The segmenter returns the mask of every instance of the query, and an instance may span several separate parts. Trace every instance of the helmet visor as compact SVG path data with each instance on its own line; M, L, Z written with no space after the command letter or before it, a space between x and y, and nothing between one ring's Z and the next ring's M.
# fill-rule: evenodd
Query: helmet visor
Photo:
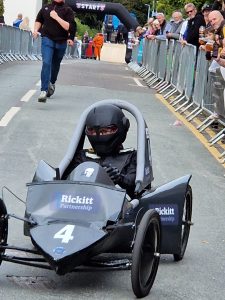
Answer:
M87 126L86 129L86 134L89 136L105 136L114 134L118 131L118 127L115 125L109 125L111 126L101 127L91 127Z

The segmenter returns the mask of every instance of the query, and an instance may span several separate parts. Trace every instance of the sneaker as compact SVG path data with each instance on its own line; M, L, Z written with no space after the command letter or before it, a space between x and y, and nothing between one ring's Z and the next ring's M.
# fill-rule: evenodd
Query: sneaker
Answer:
M41 92L38 98L38 102L46 102L47 98L47 92L45 91L41 91Z
M50 81L49 84L47 93L47 97L51 97L54 93L55 91L55 84L52 84Z

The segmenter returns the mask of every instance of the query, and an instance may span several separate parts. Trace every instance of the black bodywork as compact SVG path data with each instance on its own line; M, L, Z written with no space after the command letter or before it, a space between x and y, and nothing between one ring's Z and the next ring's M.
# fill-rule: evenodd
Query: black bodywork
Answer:
M27 185L28 189L26 202L25 217L21 218L8 213L4 201L0 199L0 262L4 260L44 268L53 269L57 274L62 275L75 270L80 266L91 265L94 258L104 253L132 253L139 225L147 212L151 211L160 217L160 242L158 233L159 221L156 227L148 231L156 235L156 241L157 247L153 249L153 256L158 257L159 253L173 254L176 261L182 259L186 248L191 222L192 196L189 182L192 175L187 175L167 183L161 186L149 188L152 184L153 178L151 159L149 134L147 126L142 116L136 107L124 101L118 100L104 100L96 103L91 106L83 113L77 126L67 152L57 168L53 168L43 161L39 163L32 182ZM134 199L129 199L125 190L115 186L103 168L94 162L85 162L78 166L67 180L62 180L63 174L69 165L77 151L83 148L85 137L85 119L89 111L95 106L109 103L116 105L122 109L129 111L135 118L137 122L137 169ZM9 217L14 217L24 221L24 234L30 237L35 250L7 245L7 230ZM5 249L24 251L39 256L39 258L26 258L8 255ZM141 296L146 296L146 291L134 294ZM155 266L154 277L158 269Z

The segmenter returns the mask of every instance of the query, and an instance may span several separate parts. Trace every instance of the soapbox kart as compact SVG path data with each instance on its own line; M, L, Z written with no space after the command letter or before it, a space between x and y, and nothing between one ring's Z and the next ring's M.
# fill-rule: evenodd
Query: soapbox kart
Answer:
M4 200L0 198L0 262L5 261L54 270L57 274L61 275L74 271L80 271L99 268L103 269L131 269L131 279L133 291L137 297L143 297L148 294L152 286L156 275L161 254L172 254L177 262L183 258L187 245L191 223L192 205L192 192L189 183L191 175L184 176L158 187L151 187L153 179L149 135L148 129L141 113L133 104L120 100L104 100L95 103L85 110L81 116L65 156L56 169L52 167L43 161L40 161L32 182L27 184L28 189L26 203L25 216L21 217L8 213ZM92 108L104 104L113 104L132 114L137 121L137 163L135 187L135 197L130 200L124 189L114 185L104 169L95 162L84 162L71 172L68 179L63 179L63 175L78 150L83 149L85 140L85 121L88 113ZM8 225L8 220L11 216L24 222L24 234L29 236L34 247L30 249L7 245ZM25 253L27 255L21 256L17 252ZM12 255L13 250L16 250L16 254ZM10 250L10 255L6 254Z

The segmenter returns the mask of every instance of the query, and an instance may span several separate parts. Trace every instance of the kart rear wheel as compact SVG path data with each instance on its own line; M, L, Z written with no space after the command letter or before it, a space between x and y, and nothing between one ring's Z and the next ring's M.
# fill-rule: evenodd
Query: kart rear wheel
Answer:
M3 200L1 198L0 201L0 247L6 245L7 245L8 227L8 219L6 215L7 215L7 210ZM4 254L5 250L0 248L0 264L0 266L2 262L2 258L1 256Z
M181 244L180 253L176 254L174 254L174 259L175 261L179 261L182 260L185 253L188 241L190 230L190 226L192 225L191 221L192 215L192 190L190 185L188 185L187 191L186 191L184 204L183 213L182 223L181 240Z
M137 298L141 298L148 295L152 286L154 282L155 277L157 273L160 256L160 219L159 215L156 211L151 209L146 212L143 217L138 228L134 246L133 250L132 259L131 278L133 291Z

